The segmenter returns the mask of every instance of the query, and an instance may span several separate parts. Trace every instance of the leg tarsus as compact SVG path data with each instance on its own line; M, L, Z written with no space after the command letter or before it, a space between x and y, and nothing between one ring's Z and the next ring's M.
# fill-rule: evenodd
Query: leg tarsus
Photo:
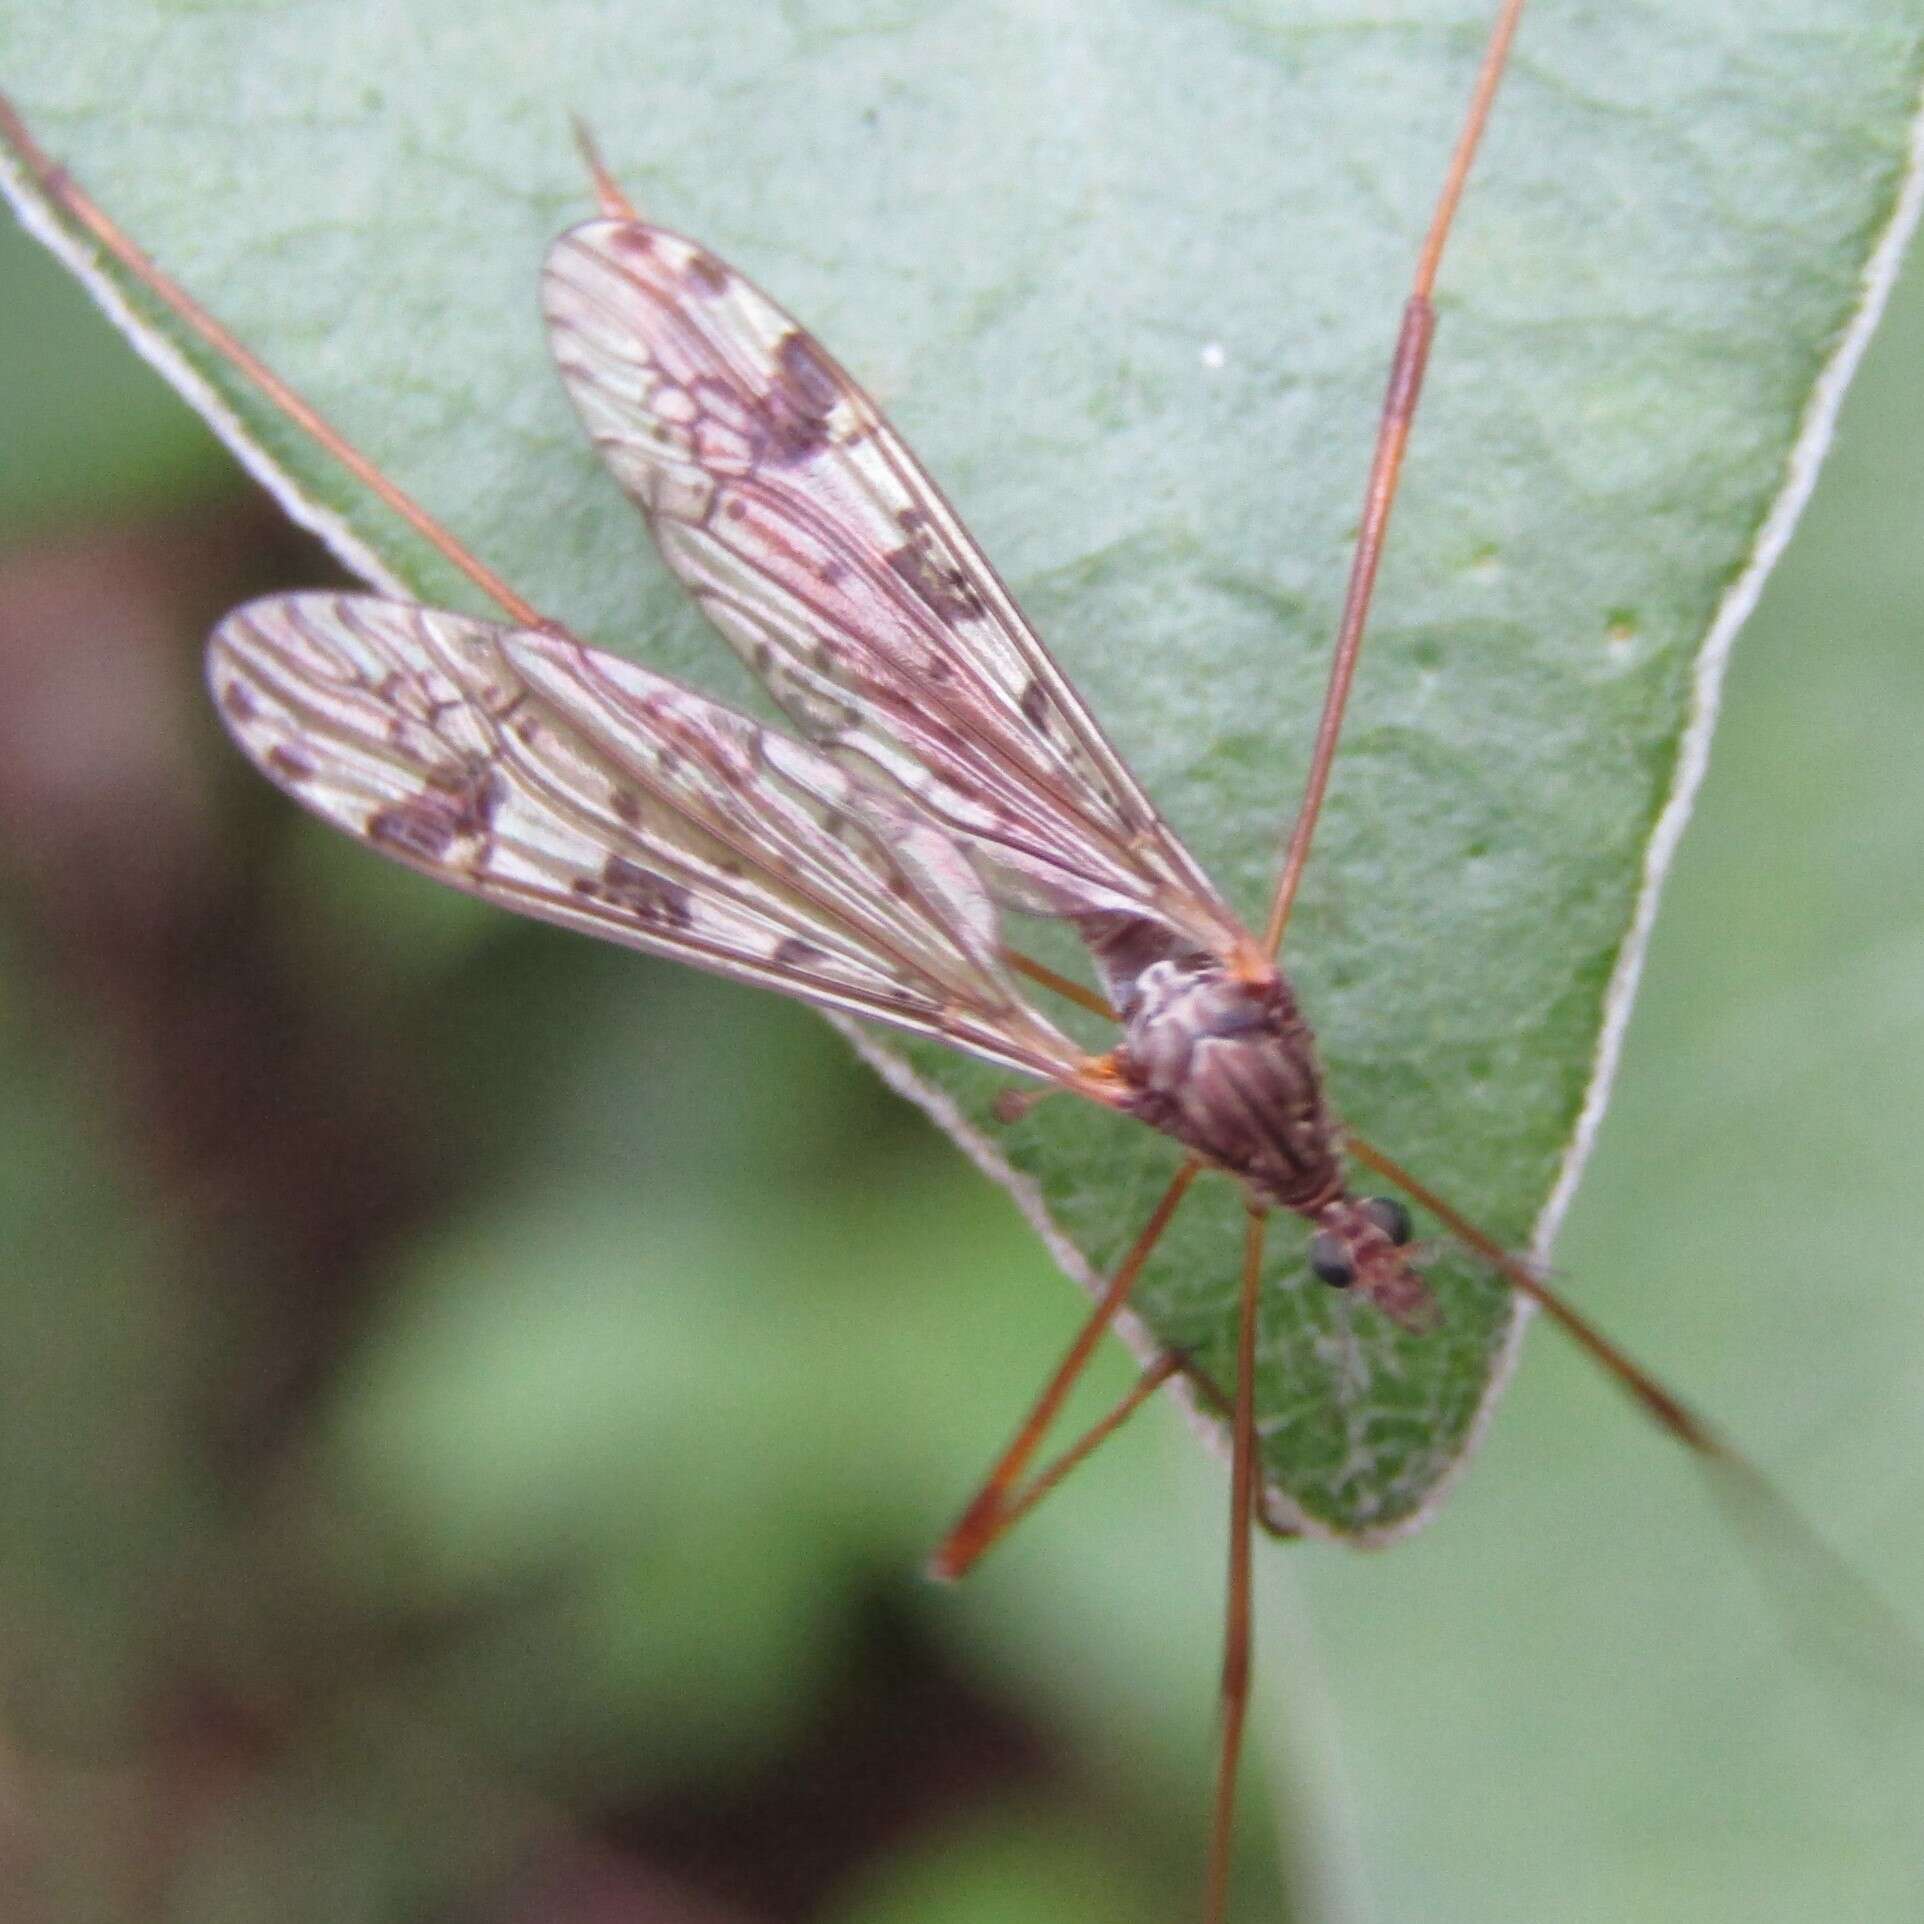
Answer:
M1164 1351L1142 1371L1136 1382L1118 1403L1024 1486L1007 1499L1002 1508L993 1541L1015 1526L1161 1388L1185 1368L1186 1359L1180 1351Z
M571 124L577 146L590 177L601 212L605 218L639 223L643 218L628 198L605 163L598 144L584 117L577 113L571 116Z
M1231 1485L1230 1537L1221 1694L1221 1738L1204 1910L1205 1924L1220 1924L1226 1914L1237 1778L1250 1686L1252 1637L1252 1538L1257 1480L1254 1379L1261 1271L1268 1216L1252 1208L1248 1217L1238 1328L1238 1360Z

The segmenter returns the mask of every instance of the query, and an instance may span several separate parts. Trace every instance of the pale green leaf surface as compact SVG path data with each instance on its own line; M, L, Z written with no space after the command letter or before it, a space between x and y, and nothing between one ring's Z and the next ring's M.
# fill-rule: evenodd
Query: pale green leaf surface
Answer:
M1398 300L1471 74L1482 10L1422 5L1384 26L1360 10L1108 4L1079 9L560 7L117 8L78 23L14 1L0 10L11 89L44 138L158 257L531 599L595 639L727 690L737 686L580 441L546 366L532 295L543 246L585 203L563 115L583 111L642 204L740 264L806 319L897 415L1178 828L1254 917L1311 726ZM1350 737L1289 954L1345 1116L1510 1241L1526 1241L1573 1136L1655 821L1675 781L1693 663L1776 495L1815 381L1860 304L1863 265L1892 217L1915 102L1921 34L1897 9L1802 0L1741 12L1704 1L1655 11L1544 8L1531 19L1443 281L1441 339ZM1264 1318L1261 1391L1267 1467L1285 1502L1324 1530L1379 1536L1413 1517L1460 1459L1509 1341L1508 1299L1460 1266L1443 1266L1444 1334L1407 1340L1305 1281L1285 1231ZM1057 1104L1001 1144L1097 1266L1114 1257L1172 1160L1148 1134ZM1240 1210L1224 1184L1192 1206L1140 1292L1148 1326L1219 1371L1228 1347ZM475 595L218 370L210 375L269 458L416 593L470 608ZM982 1116L991 1079L919 1050L914 1068Z

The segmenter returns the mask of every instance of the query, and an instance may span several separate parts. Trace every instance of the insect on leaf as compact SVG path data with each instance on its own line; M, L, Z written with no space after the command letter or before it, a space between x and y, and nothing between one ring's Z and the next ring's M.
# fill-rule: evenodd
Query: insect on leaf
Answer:
M777 295L874 395L955 501L1089 709L1229 904L1258 916L1313 727L1397 305L1474 55L1454 31L1356 19L1307 54L1252 19L1147 10L1128 37L1061 16L1045 51L1000 12L908 11L886 51L833 38L746 70L716 9L577 18L568 36L534 34L513 5L476 15L459 42L388 62L378 91L338 95L334 76L366 71L353 20L136 8L82 34L44 8L8 8L9 84L61 154L157 257L544 612L680 678L713 677L725 652L652 556L556 391L528 293L552 237L587 210L560 111L579 108L650 216L696 232ZM1819 381L1864 304L1863 271L1897 205L1920 58L1915 33L1867 1L1775 37L1727 9L1689 0L1652 17L1544 8L1504 99L1440 292L1441 329L1347 744L1286 960L1320 1038L1337 1112L1508 1240L1526 1243L1559 1182L1625 1005L1664 812L1693 768L1717 660ZM1441 1266L1442 1333L1404 1339L1308 1283L1291 1236L1278 1235L1261 1348L1261 1413L1272 1513L1366 1540L1406 1527L1459 1466L1512 1342L1508 1298L1467 1266ZM887 1058L1019 1191L1073 1267L1110 1263L1170 1168L1169 1148L1118 1117L1056 1103L1009 1132L988 1119L1003 1073L929 1044ZM449 569L166 323L147 320L264 470L361 559L424 600L474 606ZM1227 1184L1202 1185L1140 1289L1138 1329L1226 1371L1241 1215ZM128 66L205 76L206 100L145 117L126 101ZM287 119L235 118L221 77L239 70Z

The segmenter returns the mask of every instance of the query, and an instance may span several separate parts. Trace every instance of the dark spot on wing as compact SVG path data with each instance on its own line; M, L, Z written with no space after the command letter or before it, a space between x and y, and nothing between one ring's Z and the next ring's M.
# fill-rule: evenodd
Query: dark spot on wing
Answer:
M280 779L294 785L300 785L312 779L316 771L314 762L301 750L290 744L277 743L267 752L266 763L269 771Z
M697 252L689 260L686 271L688 279L702 291L712 296L719 296L727 290L731 279L730 271L713 256L704 252Z
M598 881L580 877L572 885L576 893L628 914L646 926L679 930L686 929L691 922L689 889L641 867L623 856L609 856Z
M939 565L922 541L912 540L887 554L888 565L938 617L947 622L964 622L981 616L984 607L974 585L960 569Z
M221 705L228 716L238 723L245 723L254 718L259 710L252 692L244 682L236 679L227 681L222 692Z
M825 952L816 945L796 937L787 937L782 940L773 951L771 959L777 966L799 968L823 958Z
M482 832L489 828L506 792L505 784L498 770L489 763L472 763L445 772L453 778L446 783L447 792L460 811L459 819L462 832ZM442 771L438 771L433 779L437 787L442 785Z
M654 251L653 237L646 229L634 224L617 226L609 238L609 243L614 252L634 258L644 258Z
M791 329L776 346L774 378L756 408L756 458L777 465L790 465L808 458L830 442L828 419L841 395L841 379L809 337Z
M841 393L841 383L835 370L817 344L805 333L795 329L784 336L777 347L777 359L787 386L797 399L818 414L825 415L832 409Z
M371 842L419 860L440 862L458 840L486 835L506 790L497 771L485 762L450 763L432 771L419 794L376 811L367 821L365 832Z
M629 827L638 826L642 817L642 810L639 798L633 791L623 788L615 788L610 792L610 808L619 820Z
M1021 712L1034 725L1040 728L1052 712L1052 704L1047 691L1039 681L1031 679L1025 688L1020 699Z
M423 861L441 861L455 839L455 828L447 812L436 805L419 799L384 807L368 819L365 831L368 840L377 846Z

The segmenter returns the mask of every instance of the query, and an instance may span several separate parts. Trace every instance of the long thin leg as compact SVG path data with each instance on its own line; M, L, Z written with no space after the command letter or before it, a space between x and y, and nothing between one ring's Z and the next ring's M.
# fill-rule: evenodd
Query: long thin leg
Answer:
M1165 1384L1178 1376L1185 1378L1203 1404L1212 1409L1227 1424L1234 1424L1234 1400L1183 1351L1162 1351L1118 1404L1007 1501L997 1538L1024 1517ZM1264 1532L1279 1541L1294 1541L1302 1535L1298 1526L1276 1522L1264 1515L1261 1505L1262 1481L1259 1475L1256 1485L1257 1503L1255 1522Z
M1004 1512L1010 1496L1074 1384L1125 1301L1201 1166L1190 1160L1182 1165L1016 1434L954 1527L931 1555L929 1573L942 1581L959 1579L1006 1527Z
M1230 1536L1221 1695L1221 1740L1204 1909L1204 1924L1220 1924L1226 1912L1237 1778L1250 1687L1252 1632L1252 1537L1258 1476L1254 1381L1260 1281L1268 1215L1252 1208L1247 1223L1239 1318L1238 1360L1232 1460Z
M1118 1019L1115 1011L1098 992L1060 974L1021 951L1005 947L1003 957L1013 969L1097 1015L1114 1022ZM1177 1355L1172 1359L1171 1371L1186 1376L1204 1402L1226 1420L1233 1416L1233 1401L1215 1380L1195 1367L1187 1356ZM1276 1522L1263 1513L1259 1503L1257 1525L1277 1540L1293 1540L1301 1534L1295 1525ZM1004 1120L1015 1121L1031 1107L1036 1099L1018 1091ZM1071 1465L1066 1460L1050 1477L1051 1487ZM1033 1499L1020 1504L1023 1514L1043 1492L1036 1489ZM1076 1460L1088 1451L1077 1445Z
M1490 113L1524 0L1504 0L1487 45L1471 104L1420 255L1396 348L1365 497L1364 511L1304 795L1291 834L1264 935L1265 953L1277 955L1322 809L1365 628L1373 589L1435 324L1432 294L1437 271L1467 176Z
M1119 1020L1116 1012L1098 992L1060 973L1021 951L1005 947L1002 952L1003 958L1012 969L1092 1013L1111 1021Z
M1008 1497L1000 1512L995 1532L977 1553L977 1558L1019 1522L1165 1385L1187 1368L1184 1357L1177 1351L1164 1351L1141 1372L1136 1382L1118 1403L1023 1486Z
M15 151L49 201L94 238L142 287L241 373L320 446L407 523L514 620L530 628L548 625L541 615L364 455L265 363L144 253L66 171L41 148L10 101L0 94L0 140Z
M1742 1527L1739 1540L1752 1552L1770 1588L1778 1590L1785 1575L1791 1582L1781 1595L1801 1630L1844 1668L1881 1688L1895 1683L1912 1700L1924 1701L1924 1646L1901 1616L1818 1532L1754 1462L1511 1254L1380 1150L1352 1135L1347 1140L1348 1153L1411 1197L1522 1294L1537 1304L1659 1424L1713 1471L1713 1490ZM1798 1554L1794 1567L1782 1555L1786 1545Z
M1742 1462L1741 1455L1686 1403L1630 1357L1527 1266L1378 1149L1352 1134L1345 1139L1348 1152L1358 1161L1385 1178L1443 1223L1453 1236L1495 1269L1513 1289L1535 1302L1625 1389L1653 1419L1690 1449L1704 1456L1728 1462Z

